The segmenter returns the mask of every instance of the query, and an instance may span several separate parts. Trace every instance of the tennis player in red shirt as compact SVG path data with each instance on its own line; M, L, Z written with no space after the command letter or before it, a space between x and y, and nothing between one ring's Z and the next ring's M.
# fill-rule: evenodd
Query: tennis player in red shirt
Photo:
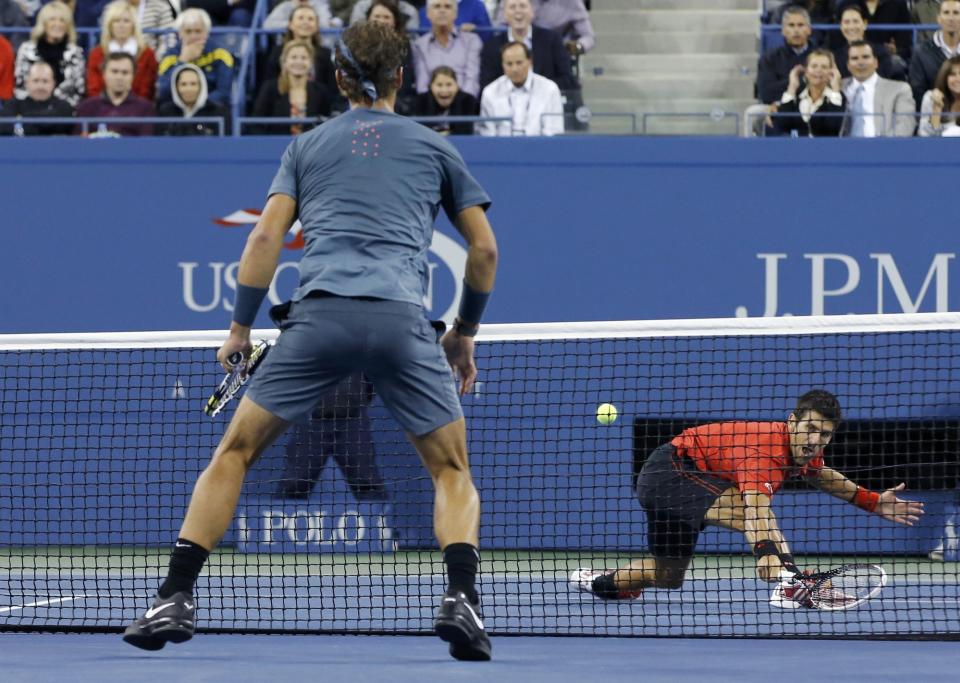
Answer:
M758 577L768 582L779 581L783 568L796 573L796 565L771 507L771 499L787 478L800 477L826 493L896 523L913 526L923 513L923 503L900 499L896 494L904 489L904 483L880 493L866 490L824 463L823 450L829 444L842 417L837 398L825 390L812 390L801 396L786 422L721 422L688 429L650 454L637 479L637 495L647 514L649 549L653 557L636 560L617 570L600 572L587 567L575 570L570 578L573 587L602 599L617 600L638 598L644 588L680 588L692 557L700 530L708 523L743 532L755 556Z

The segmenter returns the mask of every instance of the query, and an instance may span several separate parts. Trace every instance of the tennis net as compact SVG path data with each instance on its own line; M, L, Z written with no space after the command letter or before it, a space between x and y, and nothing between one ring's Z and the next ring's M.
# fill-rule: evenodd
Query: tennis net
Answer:
M492 633L639 636L955 638L960 635L960 574L955 560L960 398L960 314L902 315L485 326L476 348L480 382L463 401L474 477L482 500L482 561L479 585L487 627ZM163 575L193 484L219 440L235 406L211 420L202 408L223 375L214 358L223 332L106 334L0 335L0 630L120 631L147 607ZM197 587L199 630L243 632L429 633L444 570L432 533L432 487L417 457L365 378L354 376L262 456L250 473L233 526L208 563ZM690 426L720 421L784 421L801 393L823 387L839 397L845 418L826 454L828 464L873 491L907 483L906 497L924 501L927 513L913 528L892 524L794 481L774 497L774 509L801 568L823 569L855 561L882 566L888 582L876 598L845 612L786 608L771 603L771 585L757 579L754 560L741 534L711 525L702 531L686 582L677 590L648 590L636 601L601 601L570 586L570 573L581 566L607 570L648 555L646 518L633 487L648 454ZM617 413L597 420L601 404L615 405ZM274 331L253 335L272 341Z

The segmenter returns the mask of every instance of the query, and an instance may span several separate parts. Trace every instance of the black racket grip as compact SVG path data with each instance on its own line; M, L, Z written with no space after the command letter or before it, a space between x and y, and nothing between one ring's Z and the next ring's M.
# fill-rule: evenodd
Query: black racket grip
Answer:
M242 353L238 351L231 354L228 358L228 363L233 367L239 365L243 361L244 357Z

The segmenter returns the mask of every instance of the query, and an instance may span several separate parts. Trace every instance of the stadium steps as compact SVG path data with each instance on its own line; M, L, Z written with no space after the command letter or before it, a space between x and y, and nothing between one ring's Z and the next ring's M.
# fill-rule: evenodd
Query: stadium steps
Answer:
M741 114L746 106L753 103L753 86L757 61L759 14L757 0L594 0L591 19L597 34L597 46L580 61L585 103L595 113L634 113L639 127L644 113L648 113L645 131L649 134L735 134L731 118L719 116L723 112ZM627 118L596 116L591 123L592 132L624 132ZM669 118L668 114L687 114L696 112L701 116Z

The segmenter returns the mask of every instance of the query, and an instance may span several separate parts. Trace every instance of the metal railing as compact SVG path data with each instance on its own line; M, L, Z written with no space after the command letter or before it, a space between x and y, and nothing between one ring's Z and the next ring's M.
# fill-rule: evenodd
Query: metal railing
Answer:
M15 129L14 136L19 136L16 132L17 127L54 125L59 126L70 126L78 129L78 135L89 136L91 127L96 126L98 130L94 133L108 133L111 126L132 125L148 125L161 126L168 128L197 125L207 125L216 126L219 137L224 135L225 124L223 117L193 117L189 118L169 117L121 117L99 116L97 117L0 117L0 129L11 126Z

